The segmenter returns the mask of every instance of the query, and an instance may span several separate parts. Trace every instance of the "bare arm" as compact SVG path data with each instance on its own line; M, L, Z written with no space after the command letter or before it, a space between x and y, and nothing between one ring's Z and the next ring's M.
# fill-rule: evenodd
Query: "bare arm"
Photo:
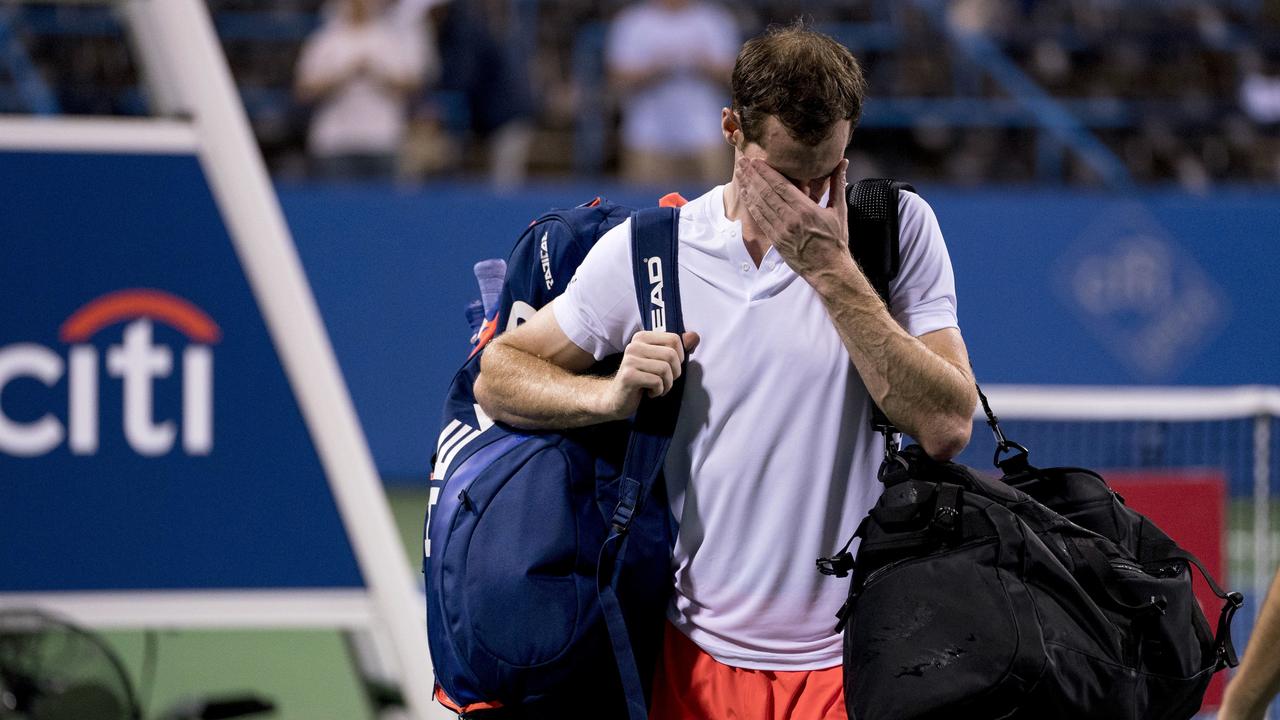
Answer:
M1219 720L1264 720L1268 706L1280 691L1280 660L1275 650L1280 644L1280 571L1273 582L1250 639L1243 662L1228 686L1218 716Z
M609 378L584 374L594 363L594 358L571 341L561 329L554 315L554 301L523 325L499 336L486 348L481 360L481 370L474 387L477 402L491 418L514 426L529 429L560 429L578 427L630 417L644 395L657 396L667 393L680 373L687 344L690 350L697 345L697 334L686 332L684 340L672 333L640 332L628 344L617 372Z
M359 64L352 55L335 51L341 47L331 26L327 25L305 40L296 68L294 91L297 98L304 103L319 101L344 85L359 71Z
M816 273L812 282L822 300L853 362L874 400L899 428L917 439L928 453L935 458L948 459L958 454L968 444L976 398L974 380L968 369L967 352L959 331L954 328L942 329L916 338L907 333L894 319L863 273L850 258L847 263Z
M977 398L964 344L959 331L951 327L914 338L899 325L852 258L848 249L847 204L837 201L823 209L762 160L743 160L739 168L744 203L756 223L787 263L817 291L854 364L876 403L899 428L914 437L930 455L941 460L956 456L968 442ZM844 199L846 160L841 162L829 179L830 198Z
M343 87L360 72L359 66L353 65L342 69L325 74L319 71L304 73L300 73L295 85L295 94L300 101L304 103L318 102Z
M407 96L417 91L424 82L423 61L413 55L413 51L408 48L403 48L397 52L394 46L388 46L380 56L371 56L366 63L367 72L371 78L389 92Z
M327 29L309 39L303 50L298 66L295 94L303 102L317 102L339 90L358 77L365 76L377 83L391 93L407 95L416 91L422 82L421 61L415 57L416 48L404 46L409 40L396 36L386 37L386 43L373 51L343 52L340 38L333 35Z

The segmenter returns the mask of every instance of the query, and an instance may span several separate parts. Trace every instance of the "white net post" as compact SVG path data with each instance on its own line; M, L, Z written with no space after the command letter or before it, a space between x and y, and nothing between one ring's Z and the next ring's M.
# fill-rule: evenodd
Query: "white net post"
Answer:
M1255 589L1252 617L1256 618L1270 584L1272 570L1271 555L1270 487L1271 481L1271 414L1259 414L1254 420L1253 444L1254 448L1253 499L1253 542L1254 570L1253 585Z
M366 585L355 591L168 592L124 593L11 593L0 602L47 606L64 610L77 621L96 626L243 627L376 627L388 641L409 714L418 720L452 716L432 700L433 674L427 650L423 597L406 558L376 470L242 104L203 0L84 0L113 6L127 26L149 90L151 105L167 118L58 118L0 117L0 149L197 155L312 438Z
M157 49L153 56L169 63L164 73L176 81L200 141L200 159L256 299L266 321L323 464L380 624L385 628L395 656L402 691L411 714L421 720L448 715L432 700L433 678L420 595L413 580L382 487L292 241L207 9L200 0L129 0L132 13L145 13L141 42Z

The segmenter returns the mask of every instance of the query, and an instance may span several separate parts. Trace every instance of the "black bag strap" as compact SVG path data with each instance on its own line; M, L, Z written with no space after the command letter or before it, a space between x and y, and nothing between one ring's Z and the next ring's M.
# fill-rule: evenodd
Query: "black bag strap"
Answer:
M993 460L993 464L999 469L1003 471L1006 477L1032 469L1028 460L1029 452L1026 447L1017 442L1007 438L999 424L999 419L993 411L987 397L982 391L980 385L974 383L988 424L992 431L996 444ZM1006 453L1013 453L1009 458L1000 459Z
M849 246L851 254L886 306L890 305L890 284L897 277L901 266L898 207L901 190L916 192L910 183L884 178L865 178L846 188ZM873 431L883 434L885 441L885 464L896 456L898 448L898 431L872 399L870 421ZM853 556L847 551L857 534L856 530L847 543L834 555L817 559L818 570L825 575L845 577L854 567ZM886 468L882 466L880 474L883 481ZM842 608L840 627L844 620Z
M1188 573L1193 568L1199 572L1213 593L1224 602L1215 631L1214 646L1217 657L1216 670L1238 666L1239 660L1230 632L1230 627L1236 613L1243 604L1244 600L1242 593L1224 590L1196 556L1167 539L1156 548L1151 550L1150 554L1166 560L1181 560L1188 566ZM979 386L977 390L988 424L992 431L996 444L993 462L1004 474L1004 481L1015 475L1031 472L1040 472L1028 460L1029 452L1025 446L1006 437L988 399ZM1102 562L1095 557L1087 559L1086 563L1097 578L1106 578ZM1106 584L1104 580L1100 585L1105 592ZM1011 453L1006 459L1001 457L1006 453Z
M1230 627L1236 613L1244 603L1244 598L1241 593L1233 591L1225 591L1197 557L1188 551L1171 543L1162 549L1168 559L1181 560L1187 564L1189 573L1193 567L1198 571L1214 594L1225 602L1219 614L1218 622L1215 632L1215 650L1218 658L1217 671L1228 667L1235 668L1239 663L1238 655L1231 637Z
M674 430L682 396L684 381L683 375L663 397L643 399L635 416L619 485L618 502L610 521L609 533L600 551L597 572L597 590L625 696L629 720L648 720L646 684L638 667L617 592L631 522L644 506L661 474ZM631 218L633 268L636 293L644 329L680 333L684 331L678 286L677 253L678 208L652 208L635 212Z
M890 284L898 275L901 265L898 212L900 193L904 191L916 192L910 183L884 178L868 178L860 180L847 188L849 247L855 260L886 305L890 304ZM886 436L886 453L897 447L895 437L898 431L879 407L872 400L871 421L872 429Z
M889 287L900 271L899 215L898 210L901 190L915 192L914 187L906 182L882 178L870 178L861 180L846 189L846 194L849 208L848 219L850 250L859 265L886 304L889 302Z

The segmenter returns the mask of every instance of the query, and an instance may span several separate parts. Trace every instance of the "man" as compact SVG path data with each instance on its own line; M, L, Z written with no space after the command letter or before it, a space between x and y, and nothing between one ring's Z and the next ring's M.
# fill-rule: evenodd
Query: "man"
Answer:
M661 668L654 684L653 718L843 718L840 637L833 628L848 585L818 575L813 561L837 548L876 501L882 446L869 427L869 397L936 458L951 457L967 444L976 396L956 318L952 273L936 219L923 199L906 192L900 204L902 271L892 286L892 306L887 309L848 252L844 153L859 115L865 83L853 55L826 36L795 24L747 42L734 65L732 106L721 111L722 136L735 150L733 179L681 208L679 223L679 282L687 334L642 332L631 276L627 222L601 238L561 297L487 348L475 389L480 404L494 419L527 428L568 428L628 417L644 396L668 392L686 353L690 355L682 408L664 472L672 511L680 523L673 560L674 589ZM598 358L622 352L621 366L611 378L580 374Z

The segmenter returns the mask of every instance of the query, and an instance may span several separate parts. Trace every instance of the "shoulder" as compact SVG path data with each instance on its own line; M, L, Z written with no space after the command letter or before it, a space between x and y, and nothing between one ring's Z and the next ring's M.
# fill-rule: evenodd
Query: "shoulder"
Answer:
M339 42L343 41L341 29L337 27L338 21L330 19L316 29L304 40L303 47L304 51L327 47L336 41Z
M711 252L722 246L724 238L718 231L721 222L727 224L727 220L721 219L718 223L716 210L719 209L719 217L723 218L722 194L723 186L717 186L706 193L690 201L680 208L678 224L678 243L681 248L698 247Z
M698 2L690 7L691 15L722 28L736 28L736 21L734 15L721 5L707 2Z
M418 35L411 28L401 24L397 24L392 17L382 17L370 26L370 30L376 39L389 42L401 46L407 40Z
M625 7L616 14L610 24L615 28L630 28L637 25L642 25L651 21L654 16L653 10L648 3L640 3Z
M723 199L724 185L717 185L681 206L679 218L682 228L687 224L711 224L715 203L720 203L723 208Z
M900 221L904 226L909 223L914 224L929 222L935 225L937 224L936 216L930 204L917 193L910 191L899 192L898 208Z
M613 63L642 61L652 44L650 40L661 28L654 21L653 13L646 3L627 7L618 13L608 25L606 37L606 59Z
M631 218L627 218L601 236L590 249L575 274L575 279L582 275L617 277L630 277Z
M944 245L941 229L934 210L926 200L914 192L904 191L899 194L899 235L903 251L908 252L920 245Z
M614 227L604 233L597 241L593 249L603 247L607 248L606 252L618 252L629 247L632 221L632 217L627 217Z

